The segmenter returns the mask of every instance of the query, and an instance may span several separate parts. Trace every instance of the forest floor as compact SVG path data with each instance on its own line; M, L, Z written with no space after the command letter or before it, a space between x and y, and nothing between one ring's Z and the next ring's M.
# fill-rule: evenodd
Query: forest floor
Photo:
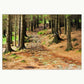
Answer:
M26 42L25 45L26 48L22 50L18 51L5 54L3 54L3 69L7 69L18 70L35 69L43 69L47 70L49 69L54 70L52 69L57 70L80 70L81 68L81 30L73 31L71 33L72 43L73 49L69 51L66 51L67 43L67 38L65 34L61 34L60 37L64 40L62 41L61 41L57 44L53 43L52 41L54 37L53 36L51 33L51 29L41 30L36 29L36 31L34 32L28 32L27 30L27 36L29 36L24 38L30 42ZM14 48L16 47L11 47Z

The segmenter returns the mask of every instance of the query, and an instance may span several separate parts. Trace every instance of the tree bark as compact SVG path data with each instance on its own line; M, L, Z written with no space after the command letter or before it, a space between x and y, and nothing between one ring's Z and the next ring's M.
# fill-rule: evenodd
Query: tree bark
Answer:
M25 48L24 43L24 30L23 19L24 19L23 15L19 16L21 17L21 25L20 38L20 45L19 49L21 49Z
M71 37L71 30L70 23L70 19L68 15L67 20L67 50L72 50Z
M12 51L10 38L11 33L10 32L10 26L11 22L10 24L11 16L12 15L8 15L7 20L7 30L6 43L6 48L5 52L8 53L6 52L11 52Z
M66 24L66 18L64 18L64 33L65 35L67 31Z

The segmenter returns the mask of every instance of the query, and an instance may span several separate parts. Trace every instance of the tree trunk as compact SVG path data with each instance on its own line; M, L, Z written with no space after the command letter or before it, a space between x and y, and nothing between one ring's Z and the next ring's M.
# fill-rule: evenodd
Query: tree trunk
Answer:
M24 30L24 34L27 38L26 32L27 24L26 19L24 14L23 17L24 19L23 20Z
M19 15L19 22L18 33L18 48L20 45L20 37L21 25L21 15Z
M66 18L64 18L64 33L65 35L67 31L66 24Z
M67 50L72 50L71 37L71 30L70 23L70 19L68 15L67 20Z
M54 20L51 21L51 22L52 34L54 33Z
M60 24L60 20L58 20L58 30L59 32L57 33L61 34L61 29Z
M37 28L39 28L39 15L37 15Z
M20 38L20 45L19 49L21 49L25 48L24 43L24 27L23 22L24 18L22 14L21 16L21 25Z
M46 29L46 19L44 17L44 29Z
M63 40L59 37L58 30L58 15L56 15L55 18L55 31L54 29L55 33L54 31L54 37L53 41L56 43L57 43L61 40Z
M6 43L6 48L5 52L8 53L6 52L11 52L12 51L10 43L11 43L10 38L11 33L10 32L10 26L11 22L10 24L11 16L12 15L8 15L7 22L7 30Z
M17 20L17 16L15 14L15 36L14 34L15 38L15 47L16 45L16 32L17 24L16 26Z
M49 28L51 28L51 21L49 19Z

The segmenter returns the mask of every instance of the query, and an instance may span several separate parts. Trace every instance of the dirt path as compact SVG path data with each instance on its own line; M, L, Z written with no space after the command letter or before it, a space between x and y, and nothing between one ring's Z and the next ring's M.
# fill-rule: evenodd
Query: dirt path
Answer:
M42 42L44 41L43 39L44 37L40 35L37 34L37 32L32 32L34 33L28 33L28 37L29 35L31 36L30 40L31 41L25 44L27 49L22 50L17 52L12 52L8 54L4 55L3 56L4 60L3 58L4 62L3 60L3 69L16 69L20 70L31 69L49 69L64 70L68 70L79 69L77 70L81 69L81 63L76 60L68 58L66 57L68 56L62 56L61 54L57 54L60 53L55 51L57 50L51 50L43 45Z

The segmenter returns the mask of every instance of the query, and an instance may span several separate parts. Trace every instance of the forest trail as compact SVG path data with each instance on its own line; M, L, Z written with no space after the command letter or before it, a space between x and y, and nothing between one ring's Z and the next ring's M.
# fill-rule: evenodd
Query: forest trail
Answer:
M30 38L29 40L30 42L25 43L26 49L21 50L16 52L12 52L5 55L3 55L3 69L16 69L20 70L31 69L49 69L64 70L68 70L79 69L77 70L81 69L81 64L80 59L78 59L80 60L76 59L70 55L71 56L67 56L67 52L65 51L64 52L61 48L57 48L57 46L62 44L64 43L62 43L60 44L60 43L55 46L57 44L52 44L51 46L51 42L49 45L47 41L49 41L49 38L53 36L50 34L50 30L48 30L46 34L45 32L43 35L38 35L37 31L35 32L27 32L27 37L28 35L27 39ZM70 52L68 52L68 53L72 53ZM61 54L60 52L61 50Z

